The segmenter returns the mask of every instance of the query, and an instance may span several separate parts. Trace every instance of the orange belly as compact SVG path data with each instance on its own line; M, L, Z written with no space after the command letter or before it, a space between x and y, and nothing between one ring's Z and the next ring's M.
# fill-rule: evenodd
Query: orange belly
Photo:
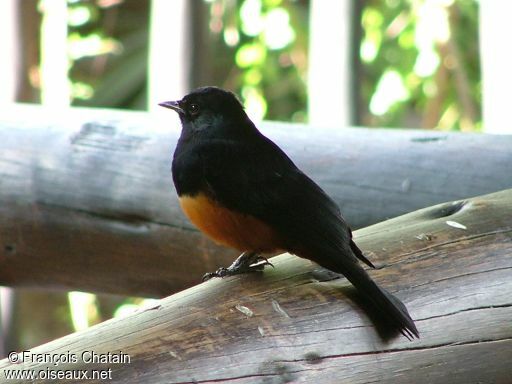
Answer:
M277 233L269 226L260 220L252 216L239 213L223 207L202 193L194 196L188 196L184 195L179 197L180 204L187 217L204 233L214 240L216 243L234 248L240 251L269 252L277 251L282 249L280 239Z

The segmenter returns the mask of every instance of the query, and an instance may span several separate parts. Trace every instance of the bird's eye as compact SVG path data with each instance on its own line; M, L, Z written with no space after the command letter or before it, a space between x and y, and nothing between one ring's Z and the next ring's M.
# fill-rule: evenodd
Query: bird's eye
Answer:
M199 106L196 104L190 104L188 110L191 115L197 115L199 112Z

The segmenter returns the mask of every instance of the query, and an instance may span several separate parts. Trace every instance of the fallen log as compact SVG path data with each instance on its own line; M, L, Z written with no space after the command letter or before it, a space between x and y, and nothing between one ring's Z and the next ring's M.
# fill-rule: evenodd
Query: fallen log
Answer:
M276 268L267 268L264 273L212 280L163 299L159 304L120 319L115 319L27 351L24 363L11 364L6 360L0 361L2 375L9 371L83 370L92 375L93 369L107 372L114 383L204 383L208 382L255 383L313 382L320 383L447 383L447 376L452 384L483 383L510 383L512 350L512 189L498 193L423 209L355 232L356 241L378 267L371 274L377 282L395 294L406 304L420 331L421 339L411 342L403 337L390 337L376 315L362 310L356 293L344 278L339 278L309 262L290 255L282 255L271 259ZM77 363L39 364L29 361L30 354L75 355ZM93 353L106 359L111 354L110 363L89 362ZM73 382L101 382L81 379Z
M168 113L152 116L142 113L77 109L57 112L33 106L14 106L0 115L0 281L0 285L88 291L159 297L197 283L200 276L232 261L237 254L224 248L216 246L197 232L181 213L170 175L171 154L179 134L179 121ZM346 129L328 130L291 124L262 123L262 130L286 150L302 169L309 174L337 201L350 224L357 228L440 202L488 193L512 187L512 178L502 176L509 173L512 162L512 136L499 136L416 131L367 129Z

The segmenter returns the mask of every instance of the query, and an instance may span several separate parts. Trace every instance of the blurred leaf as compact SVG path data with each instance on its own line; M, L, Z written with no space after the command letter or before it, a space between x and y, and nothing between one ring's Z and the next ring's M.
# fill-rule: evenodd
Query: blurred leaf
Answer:
M478 39L478 3L474 0L441 2L432 0L412 1L401 0L385 1L369 0L363 9L361 25L364 36L359 49L362 68L359 87L361 109L358 124L370 126L405 127L422 127L458 130L477 129L481 124L481 87ZM382 83L384 76L391 67L401 77L403 86L407 93L407 98L398 97L400 87L389 85L383 88Z
M257 43L246 44L242 45L237 51L235 59L238 66L242 68L246 68L251 66L258 65L262 64L265 60L266 56L266 51L261 43L255 42Z
M76 0L70 8L88 7L93 15L87 23L75 26L70 26L69 38L70 42L72 66L70 73L75 97L73 105L139 109L146 109L147 81L147 71L149 4L149 0L140 0L136 2L116 2L106 9L94 2L82 0ZM88 87L92 87L92 97Z

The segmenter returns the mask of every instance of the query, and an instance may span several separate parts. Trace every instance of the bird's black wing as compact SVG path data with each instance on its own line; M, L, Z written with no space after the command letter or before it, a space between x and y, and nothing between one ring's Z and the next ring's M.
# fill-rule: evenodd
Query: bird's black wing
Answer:
M370 301L379 308L392 324L404 335L411 338L419 334L403 303L393 295L378 286L370 277L358 262L357 257L370 264L352 240L350 229L342 217L338 207L315 182L298 169L295 165L279 147L262 135L254 142L209 141L199 152L203 169L203 176L207 187L213 197L224 206L242 213L254 216L278 231L287 242L287 250L300 256L310 259L331 270L342 274Z
M366 258L352 240L352 235L349 227L343 218L336 203L314 182L294 165L291 159L276 145L262 135L257 142L245 143L226 141L209 141L199 153L202 158L204 180L212 195L223 205L242 213L252 215L270 225L289 241L287 251L309 250L307 257L328 268L342 273L343 265L336 266L332 263L343 264L349 261L354 264L356 257L373 267L372 263ZM325 256L337 254L335 258Z

